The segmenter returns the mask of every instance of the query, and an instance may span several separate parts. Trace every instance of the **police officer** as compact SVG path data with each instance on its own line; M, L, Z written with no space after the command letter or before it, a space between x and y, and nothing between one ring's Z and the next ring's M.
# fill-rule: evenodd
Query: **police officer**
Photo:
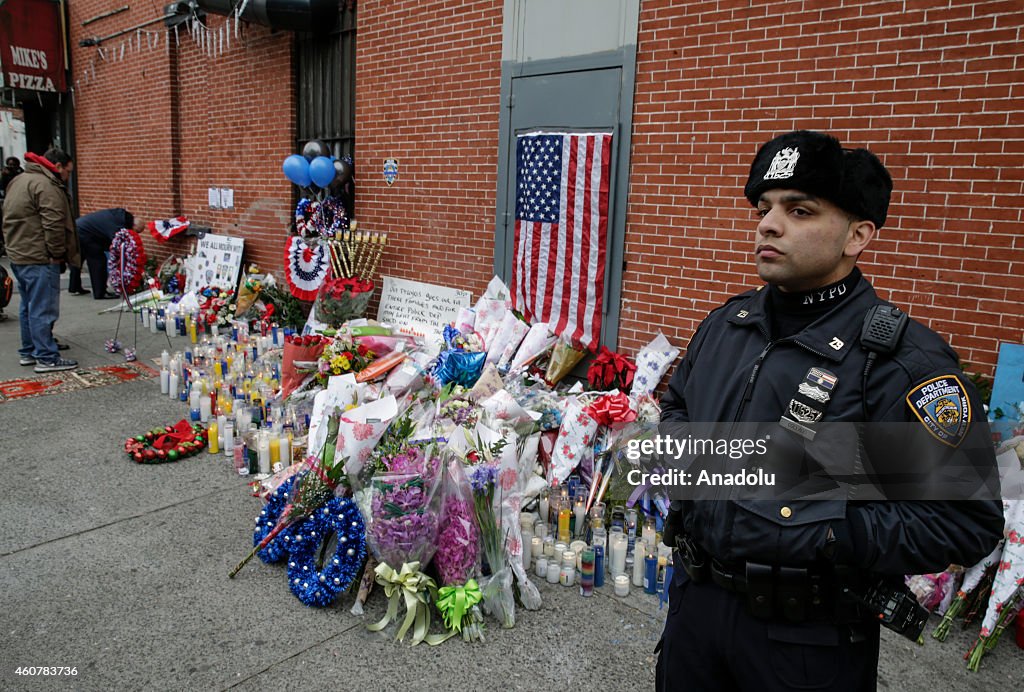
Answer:
M821 499L804 499L776 486L766 497L723 494L676 496L666 529L665 544L677 546L670 610L661 642L657 676L659 690L803 689L867 690L876 688L880 614L895 602L920 630L924 619L902 592L902 575L939 572L952 563L970 566L989 553L1001 536L1003 522L993 450L977 393L958 367L957 356L941 337L880 299L855 264L885 221L892 185L890 174L875 155L864 149L843 149L835 137L799 130L781 135L764 144L753 159L744 193L759 216L754 249L758 275L767 285L735 297L711 313L697 329L662 401L662 431L699 422L722 424L735 436L749 423L769 452L746 469L770 467L789 484L841 475L853 481ZM811 451L832 435L827 425L856 426L837 454ZM967 482L951 490L931 481L948 475Z

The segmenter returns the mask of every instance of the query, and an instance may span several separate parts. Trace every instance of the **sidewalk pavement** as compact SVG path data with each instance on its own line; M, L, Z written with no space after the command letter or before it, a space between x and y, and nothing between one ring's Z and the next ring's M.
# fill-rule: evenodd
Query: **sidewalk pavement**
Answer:
M0 403L0 453L7 486L0 518L0 689L30 690L54 687L89 690L156 690L297 689L319 686L338 689L479 690L653 689L656 644L666 616L653 597L634 592L626 599L614 598L608 585L589 600L579 597L577 589L537 582L545 603L541 611L516 610L517 627L506 631L489 618L486 643L471 645L456 639L435 647L394 643L395 626L374 634L364 627L382 617L386 602L380 590L371 594L364 617L351 615L351 595L324 610L304 607L289 591L284 567L253 561L232 581L225 575L250 548L253 519L261 507L223 456L203 454L175 463L152 466L132 464L120 448L125 438L183 418L184 406L161 396L156 379L137 380ZM977 631L977 625L941 644L929 638L922 648L883 630L879 688L884 690L1013 689L1024 676L1024 656L1009 632L977 673L967 673L962 657ZM55 331L83 367L124 364L123 355L105 353L104 341L114 335L118 313L97 314L116 303L65 293ZM0 381L40 377L18 363L17 296L0 325ZM138 360L149 365L168 344L165 339L138 328ZM17 667L76 667L77 675L48 677L16 675ZM132 345L134 323L127 312L122 318L119 340Z

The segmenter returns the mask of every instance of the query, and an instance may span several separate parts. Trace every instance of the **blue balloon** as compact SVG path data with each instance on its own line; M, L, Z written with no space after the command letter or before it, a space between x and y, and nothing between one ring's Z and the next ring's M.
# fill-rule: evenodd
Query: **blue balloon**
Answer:
M310 165L303 156L295 154L289 156L284 160L282 168L285 175L291 182L301 187L307 187L311 184L310 169Z
M318 186L322 188L328 187L334 179L335 175L335 168L330 158L323 156L318 156L309 163L309 174L313 182Z

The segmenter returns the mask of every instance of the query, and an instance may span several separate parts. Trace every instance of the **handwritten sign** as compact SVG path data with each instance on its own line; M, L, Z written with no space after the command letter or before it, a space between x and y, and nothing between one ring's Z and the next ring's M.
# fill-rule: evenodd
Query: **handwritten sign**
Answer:
M197 242L195 254L186 259L186 269L187 275L186 290L190 291L209 286L213 286L223 289L233 289L237 286L242 258L244 239L219 235L207 234Z
M383 287L377 319L397 327L407 327L429 333L439 331L442 326L456 319L459 309L470 305L471 296L469 291L384 276Z

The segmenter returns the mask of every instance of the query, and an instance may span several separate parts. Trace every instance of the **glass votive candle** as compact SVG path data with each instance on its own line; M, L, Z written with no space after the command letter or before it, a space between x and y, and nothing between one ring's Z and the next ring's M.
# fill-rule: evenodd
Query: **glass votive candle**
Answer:
M558 563L549 560L547 567L546 579L548 583L554 584L559 582L561 569Z
M625 597L629 595L630 586L629 585L629 578L626 574L621 574L614 577L614 592L616 596Z
M546 556L541 555L541 556L537 558L535 565L535 572L538 578L546 578L547 574L548 561Z

